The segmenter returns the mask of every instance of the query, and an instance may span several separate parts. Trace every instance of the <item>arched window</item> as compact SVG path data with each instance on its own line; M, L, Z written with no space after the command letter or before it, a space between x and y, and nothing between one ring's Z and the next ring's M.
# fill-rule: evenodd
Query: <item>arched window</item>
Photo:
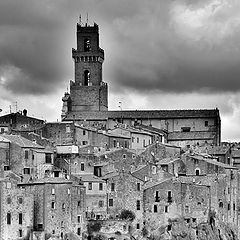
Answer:
M196 176L199 176L200 174L200 169L198 168L196 169L195 170Z
M84 85L87 86L89 85L90 76L90 72L87 70L85 70L84 73Z
M91 50L90 41L90 39L89 38L85 38L84 41L84 51L87 52Z

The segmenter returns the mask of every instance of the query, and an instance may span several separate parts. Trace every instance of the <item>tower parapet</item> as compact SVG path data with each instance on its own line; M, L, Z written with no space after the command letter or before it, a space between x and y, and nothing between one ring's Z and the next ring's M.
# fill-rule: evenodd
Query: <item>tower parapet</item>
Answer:
M64 104L65 116L68 112L91 111L103 111L108 110L108 88L107 84L103 82L102 77L102 65L104 61L104 50L99 47L99 27L95 22L93 26L77 24L77 48L72 50L72 57L74 61L75 70L74 79L70 84L70 99L67 105L66 98L63 99Z

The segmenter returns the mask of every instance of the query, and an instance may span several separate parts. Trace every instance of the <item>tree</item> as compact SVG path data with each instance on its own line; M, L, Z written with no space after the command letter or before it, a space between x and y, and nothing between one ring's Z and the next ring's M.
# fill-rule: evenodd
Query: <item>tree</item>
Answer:
M124 220L128 220L133 221L135 219L135 215L134 212L130 211L132 210L127 210L125 209L123 210L122 210L120 214L120 218Z

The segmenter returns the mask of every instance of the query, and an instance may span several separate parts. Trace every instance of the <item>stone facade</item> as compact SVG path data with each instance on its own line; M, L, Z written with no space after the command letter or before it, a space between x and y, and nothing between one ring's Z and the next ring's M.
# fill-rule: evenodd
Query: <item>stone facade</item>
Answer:
M34 194L34 213L33 230L39 232L43 232L47 235L58 238L63 239L65 235L71 232L75 233L81 237L83 232L86 230L85 227L85 193L86 193L84 185L74 183L70 181L59 178L47 178L40 181L31 182L27 183L18 183L19 186L26 189Z
M186 222L196 224L200 222L207 222L209 214L210 208L210 188L207 186L192 184L181 183L181 182L172 178L167 178L158 183L150 182L145 186L143 196L145 220L145 224L150 233L151 232L158 231L159 228L165 228L165 231L171 231L171 219L186 219Z
M34 205L33 200L34 202L33 194L27 191L23 188L18 188L17 183L20 179L13 174L9 172L8 176L0 180L0 199L1 209L0 207L1 224L0 239L5 240L13 240L18 239L29 236L31 231L33 227L34 211Z

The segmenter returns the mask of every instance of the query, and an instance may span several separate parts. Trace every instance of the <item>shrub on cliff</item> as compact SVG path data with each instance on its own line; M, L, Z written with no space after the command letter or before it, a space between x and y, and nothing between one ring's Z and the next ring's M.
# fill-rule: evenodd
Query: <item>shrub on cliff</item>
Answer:
M135 219L135 215L134 212L130 211L132 210L127 210L125 209L123 210L122 210L120 214L120 218L124 220L128 220L133 221Z

